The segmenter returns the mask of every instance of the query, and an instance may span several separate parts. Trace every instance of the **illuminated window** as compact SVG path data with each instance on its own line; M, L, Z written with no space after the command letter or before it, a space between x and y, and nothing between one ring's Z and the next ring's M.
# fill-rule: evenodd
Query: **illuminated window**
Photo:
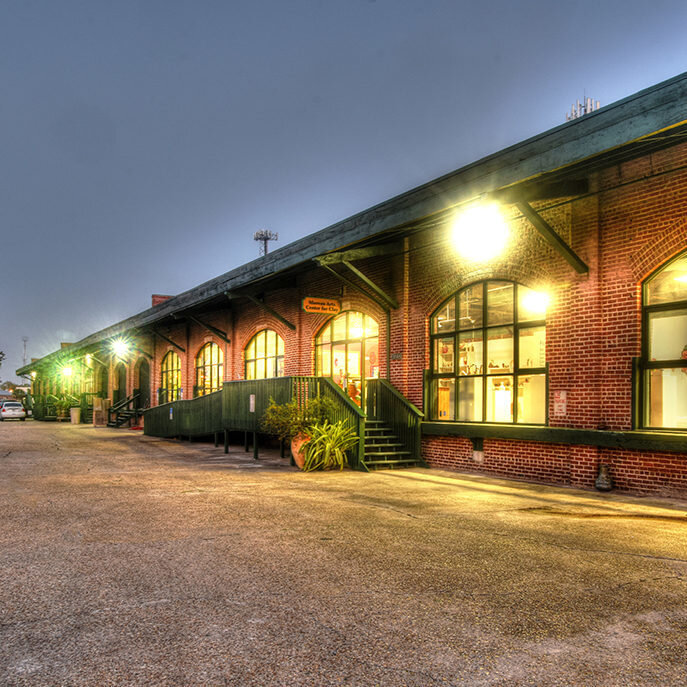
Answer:
M642 373L643 418L642 423L644 427L666 429L687 429L687 253L684 253L661 268L646 280L643 286L643 348L641 361Z
M221 350L217 344L213 343L207 343L200 350L196 357L195 366L196 374L195 378L194 397L202 396L220 390L223 376L223 355Z
M181 395L181 362L179 357L174 351L169 351L163 359L161 366L161 378L159 403L162 404L180 399Z
M377 323L369 316L359 312L348 311L340 314L328 322L319 333L316 340L316 369L318 375L331 377L358 405L362 405L364 394L364 380L379 377L379 329Z
M251 339L244 351L245 367L245 379L260 379L284 376L284 343L280 336L273 330L262 330Z
M432 419L446 421L545 424L547 387L545 314L547 302L546 296L521 285L504 281L488 281L474 284L464 288L441 305L431 318L430 414Z

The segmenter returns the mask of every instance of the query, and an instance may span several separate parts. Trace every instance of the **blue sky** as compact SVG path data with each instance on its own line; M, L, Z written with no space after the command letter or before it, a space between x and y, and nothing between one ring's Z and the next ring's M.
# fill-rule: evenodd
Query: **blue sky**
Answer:
M200 1L0 0L0 230L4 292L0 304L0 349L6 352L0 379L15 379L14 370L22 364L22 336L28 336L27 355L37 357L149 307L151 293L179 293L258 256L252 233L263 227L279 233L278 247L433 178L564 122L572 102L586 93L605 105L687 70L687 4L681 1L490 2L375 0L260 2Z

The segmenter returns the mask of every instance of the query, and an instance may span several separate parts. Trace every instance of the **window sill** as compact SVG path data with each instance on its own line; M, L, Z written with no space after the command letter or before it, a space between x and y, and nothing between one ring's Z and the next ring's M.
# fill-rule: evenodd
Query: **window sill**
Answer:
M422 422L421 427L422 434L428 436L453 436L474 439L508 439L552 443L585 445L621 449L665 451L687 453L687 433L642 430L624 431L616 431L523 425L437 422Z

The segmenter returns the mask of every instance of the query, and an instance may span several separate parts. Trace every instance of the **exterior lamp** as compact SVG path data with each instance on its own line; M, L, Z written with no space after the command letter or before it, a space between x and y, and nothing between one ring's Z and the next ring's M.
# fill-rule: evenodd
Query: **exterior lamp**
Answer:
M37 375L37 373L34 369L34 371L31 371L30 375L32 379L35 379Z
M85 357L85 361L86 365L90 367L90 366L92 362L92 358L91 354L87 354Z
M64 367L63 367L61 371L63 376L68 377L72 376L72 368L68 366Z
M452 234L456 250L463 258L478 262L490 260L502 252L507 242L509 235L508 225L501 213L497 203L477 203L469 206L456 214L452 228Z
M529 290L527 290L522 297L522 305L527 313L532 316L537 316L544 317L550 303L550 297L548 293Z
M111 347L113 352L116 357L121 358L125 357L129 350L129 346L127 342L122 339L116 339L111 342Z

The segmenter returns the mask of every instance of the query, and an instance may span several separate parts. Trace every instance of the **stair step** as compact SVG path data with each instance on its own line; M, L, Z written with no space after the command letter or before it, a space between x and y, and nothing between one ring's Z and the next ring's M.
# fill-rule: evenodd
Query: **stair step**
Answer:
M393 439L397 439L396 435L390 434L385 434L383 435L367 436L367 435L364 437L366 442L369 441L377 441Z
M375 453L381 452L378 449L384 450L385 449L393 451L403 447L403 444L396 442L386 442L388 443L372 444L365 444L365 451L371 450Z

